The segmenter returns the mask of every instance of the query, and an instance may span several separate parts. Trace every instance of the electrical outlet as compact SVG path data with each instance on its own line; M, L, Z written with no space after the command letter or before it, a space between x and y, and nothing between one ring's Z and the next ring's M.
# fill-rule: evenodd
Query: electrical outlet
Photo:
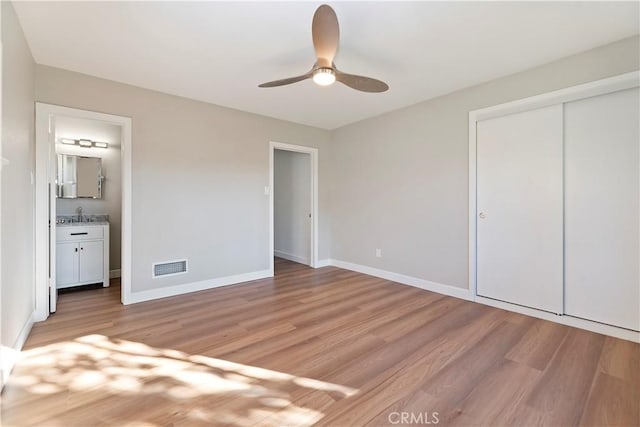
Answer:
M382 249L376 249L376 256L377 258L381 258L382 256Z

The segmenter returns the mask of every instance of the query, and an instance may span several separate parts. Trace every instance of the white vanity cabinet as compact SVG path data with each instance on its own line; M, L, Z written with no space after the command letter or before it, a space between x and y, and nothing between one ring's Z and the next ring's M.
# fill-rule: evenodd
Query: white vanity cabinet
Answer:
M109 224L92 225L58 226L56 230L56 285L57 289L98 283L102 283L104 287L109 286Z

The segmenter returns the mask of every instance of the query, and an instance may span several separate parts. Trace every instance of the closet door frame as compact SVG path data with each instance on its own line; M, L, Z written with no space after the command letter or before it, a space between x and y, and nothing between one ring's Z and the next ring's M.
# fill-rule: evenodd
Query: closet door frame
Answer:
M476 138L477 122L525 111L578 100L632 88L640 87L640 70L567 88L482 109L471 111L469 115L469 286L472 299L477 302L576 327L637 342L640 342L640 333L591 321L546 312L484 297L477 295L477 190L477 142Z

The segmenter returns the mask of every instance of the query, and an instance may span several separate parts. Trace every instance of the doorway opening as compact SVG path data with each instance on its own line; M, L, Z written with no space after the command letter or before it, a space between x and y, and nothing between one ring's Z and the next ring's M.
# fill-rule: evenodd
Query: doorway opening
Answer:
M55 266L56 289L51 291L50 312L57 311L56 293L63 293L94 289L98 287L120 286L121 268L121 126L100 121L58 115L55 119L56 197L51 199L55 206L56 217Z
M126 305L130 295L131 219L130 203L131 185L131 119L123 117L45 104L36 103L36 302L35 319L41 321L58 310L58 294L73 291L91 291L109 298L114 297Z
M317 244L318 240L317 223L318 212L317 191L317 149L295 145L270 142L270 246L271 273L274 274L276 257L280 263L285 260L313 267L317 267Z

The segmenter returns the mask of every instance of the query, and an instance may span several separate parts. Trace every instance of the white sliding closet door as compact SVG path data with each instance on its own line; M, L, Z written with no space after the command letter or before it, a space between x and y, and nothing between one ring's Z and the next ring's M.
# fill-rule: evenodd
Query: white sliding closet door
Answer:
M562 313L563 257L563 188L562 104L546 107L477 122L477 295L557 313Z
M639 89L634 88L565 104L565 314L635 330L640 330L640 208L640 174Z

